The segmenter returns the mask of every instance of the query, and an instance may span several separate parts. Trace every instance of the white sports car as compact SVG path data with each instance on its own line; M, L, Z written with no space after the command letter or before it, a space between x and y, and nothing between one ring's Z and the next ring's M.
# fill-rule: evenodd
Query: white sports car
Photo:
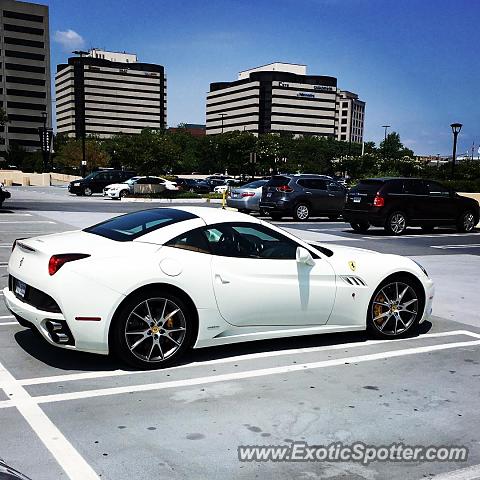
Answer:
M420 265L405 257L340 246L326 247L307 243L275 226L244 214L206 207L177 208L158 208L122 215L83 230L49 235L16 241L8 264L9 286L3 290L6 303L21 325L37 329L49 343L60 347L103 354L113 351L126 362L140 368L154 368L175 363L186 349L262 339L368 329L375 337L394 338L405 335L431 315L434 284Z

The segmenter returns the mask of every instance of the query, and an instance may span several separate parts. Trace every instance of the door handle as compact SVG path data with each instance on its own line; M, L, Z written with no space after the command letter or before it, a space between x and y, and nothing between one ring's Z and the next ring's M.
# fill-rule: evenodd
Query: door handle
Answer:
M311 195L313 193L311 192L307 192L309 191L305 192L305 194Z
M225 284L229 284L230 282L230 281L225 279L220 276L222 275L216 274L215 276L217 283Z
M328 194L328 196L332 197L336 196L333 194Z

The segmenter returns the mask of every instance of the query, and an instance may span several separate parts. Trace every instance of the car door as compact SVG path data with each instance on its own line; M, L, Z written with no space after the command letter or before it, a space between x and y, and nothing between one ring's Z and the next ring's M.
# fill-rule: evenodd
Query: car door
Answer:
M437 182L426 179L425 184L427 189L429 200L429 214L432 219L442 224L455 223L456 219L456 209L454 200L449 189Z
M339 214L344 210L346 198L346 190L343 186L336 182L328 182L327 189L331 204L332 209L331 211Z
M334 197L329 195L327 187L327 181L323 179L310 179L309 181L311 185L314 213L326 213L331 212L334 208Z
M333 307L336 289L334 271L328 262L317 256L314 266L297 263L296 258L298 243L263 225L248 223L223 224L205 227L206 237L212 252L212 278L216 300L221 315L229 323L236 326L284 326L321 325L327 322Z
M109 174L106 172L102 172L98 174L97 174L92 181L90 187L93 193L98 193L102 192L104 188L108 185L113 183L110 178Z

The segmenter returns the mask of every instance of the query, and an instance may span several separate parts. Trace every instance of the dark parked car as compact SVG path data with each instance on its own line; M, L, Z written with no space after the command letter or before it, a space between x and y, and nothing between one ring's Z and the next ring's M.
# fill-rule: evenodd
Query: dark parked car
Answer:
M435 181L430 180L406 178L376 178L363 180L349 191L343 216L356 232L366 232L371 225L384 228L389 234L398 235L402 234L408 226L420 226L425 232L430 232L437 226L456 225L459 232L471 232L479 220L479 204L476 200L458 195L455 191L446 187Z
M100 170L94 172L82 179L69 182L68 191L73 194L89 196L95 193L102 193L104 188L110 184L121 183L136 175L134 171L112 170Z
M0 208L1 208L4 201L6 199L10 198L11 196L10 192L6 190L3 184L4 183L0 183Z
M327 216L333 220L342 214L346 197L346 188L329 177L318 175L296 174L294 175L281 175L273 176L262 189L262 196L259 206L261 210L268 212L272 219L280 219L285 216L290 216L299 221L305 221L312 216Z
M201 180L191 179L185 179L179 178L175 180L177 186L180 191L188 191L198 193L209 193L211 190L210 184L206 182Z

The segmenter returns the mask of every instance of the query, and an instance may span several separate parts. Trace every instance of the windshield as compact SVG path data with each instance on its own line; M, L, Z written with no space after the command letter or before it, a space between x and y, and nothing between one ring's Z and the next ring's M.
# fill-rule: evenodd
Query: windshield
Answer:
M91 179L92 179L100 172L93 172L91 173L85 177L84 176L84 180Z
M117 217L84 229L85 232L94 234L118 241L131 241L141 236L165 226L186 220L198 218L196 215L181 210L166 208L158 208L156 209L138 211Z
M122 183L126 183L130 185L131 185L138 181L141 177L133 177L124 182Z

